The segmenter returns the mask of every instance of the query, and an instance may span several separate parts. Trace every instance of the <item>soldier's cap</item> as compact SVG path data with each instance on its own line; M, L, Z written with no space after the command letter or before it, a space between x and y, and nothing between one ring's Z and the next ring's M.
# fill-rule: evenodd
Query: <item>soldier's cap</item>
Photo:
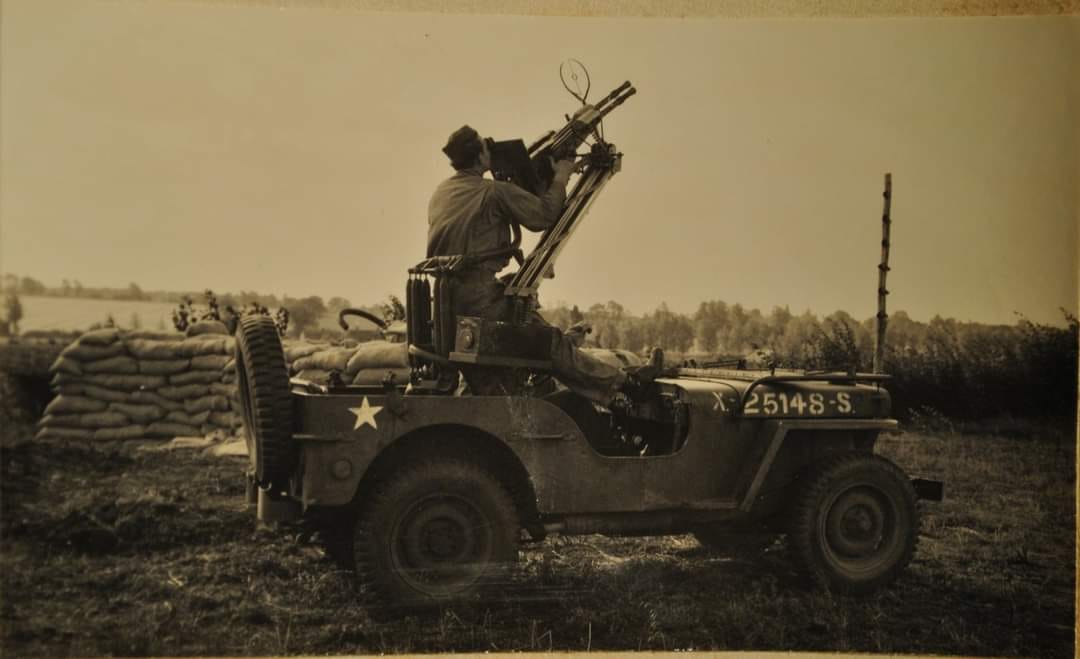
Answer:
M482 143L478 132L467 124L452 133L442 150L449 158L453 166L458 169L470 166L475 162L476 158L482 150Z

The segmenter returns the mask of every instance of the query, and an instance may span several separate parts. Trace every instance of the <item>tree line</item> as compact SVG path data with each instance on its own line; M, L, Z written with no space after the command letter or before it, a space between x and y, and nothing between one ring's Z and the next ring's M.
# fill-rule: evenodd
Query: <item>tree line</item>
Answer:
M1076 405L1078 319L1062 310L1065 327L1034 323L1019 315L1013 325L994 325L933 316L927 323L913 319L901 310L888 318L884 370L894 377L889 386L899 415L937 413L961 419L1006 415L1075 418ZM821 317L809 311L797 314L786 307L774 307L769 313L720 300L702 301L693 314L676 313L662 303L654 310L637 316L614 300L584 308L562 305L540 310L549 323L564 329L583 321L593 327L587 341L597 347L620 348L643 354L652 347L664 348L671 362L693 359L697 363L738 358L754 351L767 355L768 363L778 367L869 371L874 348L875 318L858 320L843 310ZM287 308L290 336L333 341L344 336L336 321L340 310L354 306L347 298L292 297L243 291L216 295L218 307L239 309L253 304L273 310ZM133 282L126 289L82 287L76 280L51 289L31 277L3 276L6 294L97 297L102 299L151 300L190 306L210 292L145 292ZM400 318L403 310L394 295L385 302L360 307L389 320ZM353 338L375 338L375 328L354 320ZM16 299L5 299L4 317L21 313Z

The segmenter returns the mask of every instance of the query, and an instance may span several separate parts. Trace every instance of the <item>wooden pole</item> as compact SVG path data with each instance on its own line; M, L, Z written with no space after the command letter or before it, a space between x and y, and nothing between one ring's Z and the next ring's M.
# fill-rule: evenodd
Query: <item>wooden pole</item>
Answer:
M886 173L883 197L884 208L882 218L881 260L879 265L878 302L878 311L876 317L876 336L873 360L873 373L883 373L883 366L887 320L886 305L886 297L888 293L886 286L886 279L889 268L888 263L890 246L891 208L891 173Z

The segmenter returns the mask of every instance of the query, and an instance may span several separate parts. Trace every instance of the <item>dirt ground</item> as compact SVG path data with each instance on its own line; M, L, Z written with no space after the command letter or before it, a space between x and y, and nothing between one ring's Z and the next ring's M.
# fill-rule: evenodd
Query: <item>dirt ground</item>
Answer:
M790 572L779 545L759 557L732 556L704 549L690 536L658 538L554 537L522 551L522 563L501 599L418 617L389 618L360 604L349 582L302 528L259 526L243 501L243 458L210 457L197 451L141 452L132 449L25 443L3 452L0 546L0 651L7 656L116 655L250 655L547 650L806 650L981 655L1074 656L1075 453L1070 442L960 435L928 436L908 433L883 439L878 447L912 474L946 480L946 502L921 504L923 529L914 563L896 585L867 599L844 598L809 589Z

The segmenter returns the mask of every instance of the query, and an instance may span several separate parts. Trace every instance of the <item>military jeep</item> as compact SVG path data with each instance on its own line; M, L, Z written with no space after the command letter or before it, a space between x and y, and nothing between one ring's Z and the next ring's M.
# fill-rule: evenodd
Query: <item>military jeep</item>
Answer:
M237 331L237 373L251 465L249 477L261 521L310 519L318 522L334 556L356 572L359 583L387 602L420 605L472 597L494 581L516 560L521 540L541 541L549 534L655 535L693 533L704 545L721 547L785 535L794 566L820 587L853 594L870 593L893 582L913 557L919 528L917 498L941 499L941 483L909 479L899 467L873 452L879 433L896 430L883 374L740 369L720 364L673 368L607 407L597 405L552 380L550 327L453 314L453 277L471 261L465 256L428 258L410 270L406 290L406 345L412 376L404 383L389 376L379 385L353 385L332 376L325 384L290 378L276 327L266 316L243 317ZM596 128L601 118L635 91L627 83L596 105L584 105L564 127L526 148L523 143L492 145L508 159L492 165L496 176L533 188L544 185L543 165L552 154L567 155L591 138L592 144L559 224L545 234L505 289L517 312L528 309L540 280L551 273L554 259L597 193L618 169L622 157ZM498 390L459 386L481 370L503 376Z

